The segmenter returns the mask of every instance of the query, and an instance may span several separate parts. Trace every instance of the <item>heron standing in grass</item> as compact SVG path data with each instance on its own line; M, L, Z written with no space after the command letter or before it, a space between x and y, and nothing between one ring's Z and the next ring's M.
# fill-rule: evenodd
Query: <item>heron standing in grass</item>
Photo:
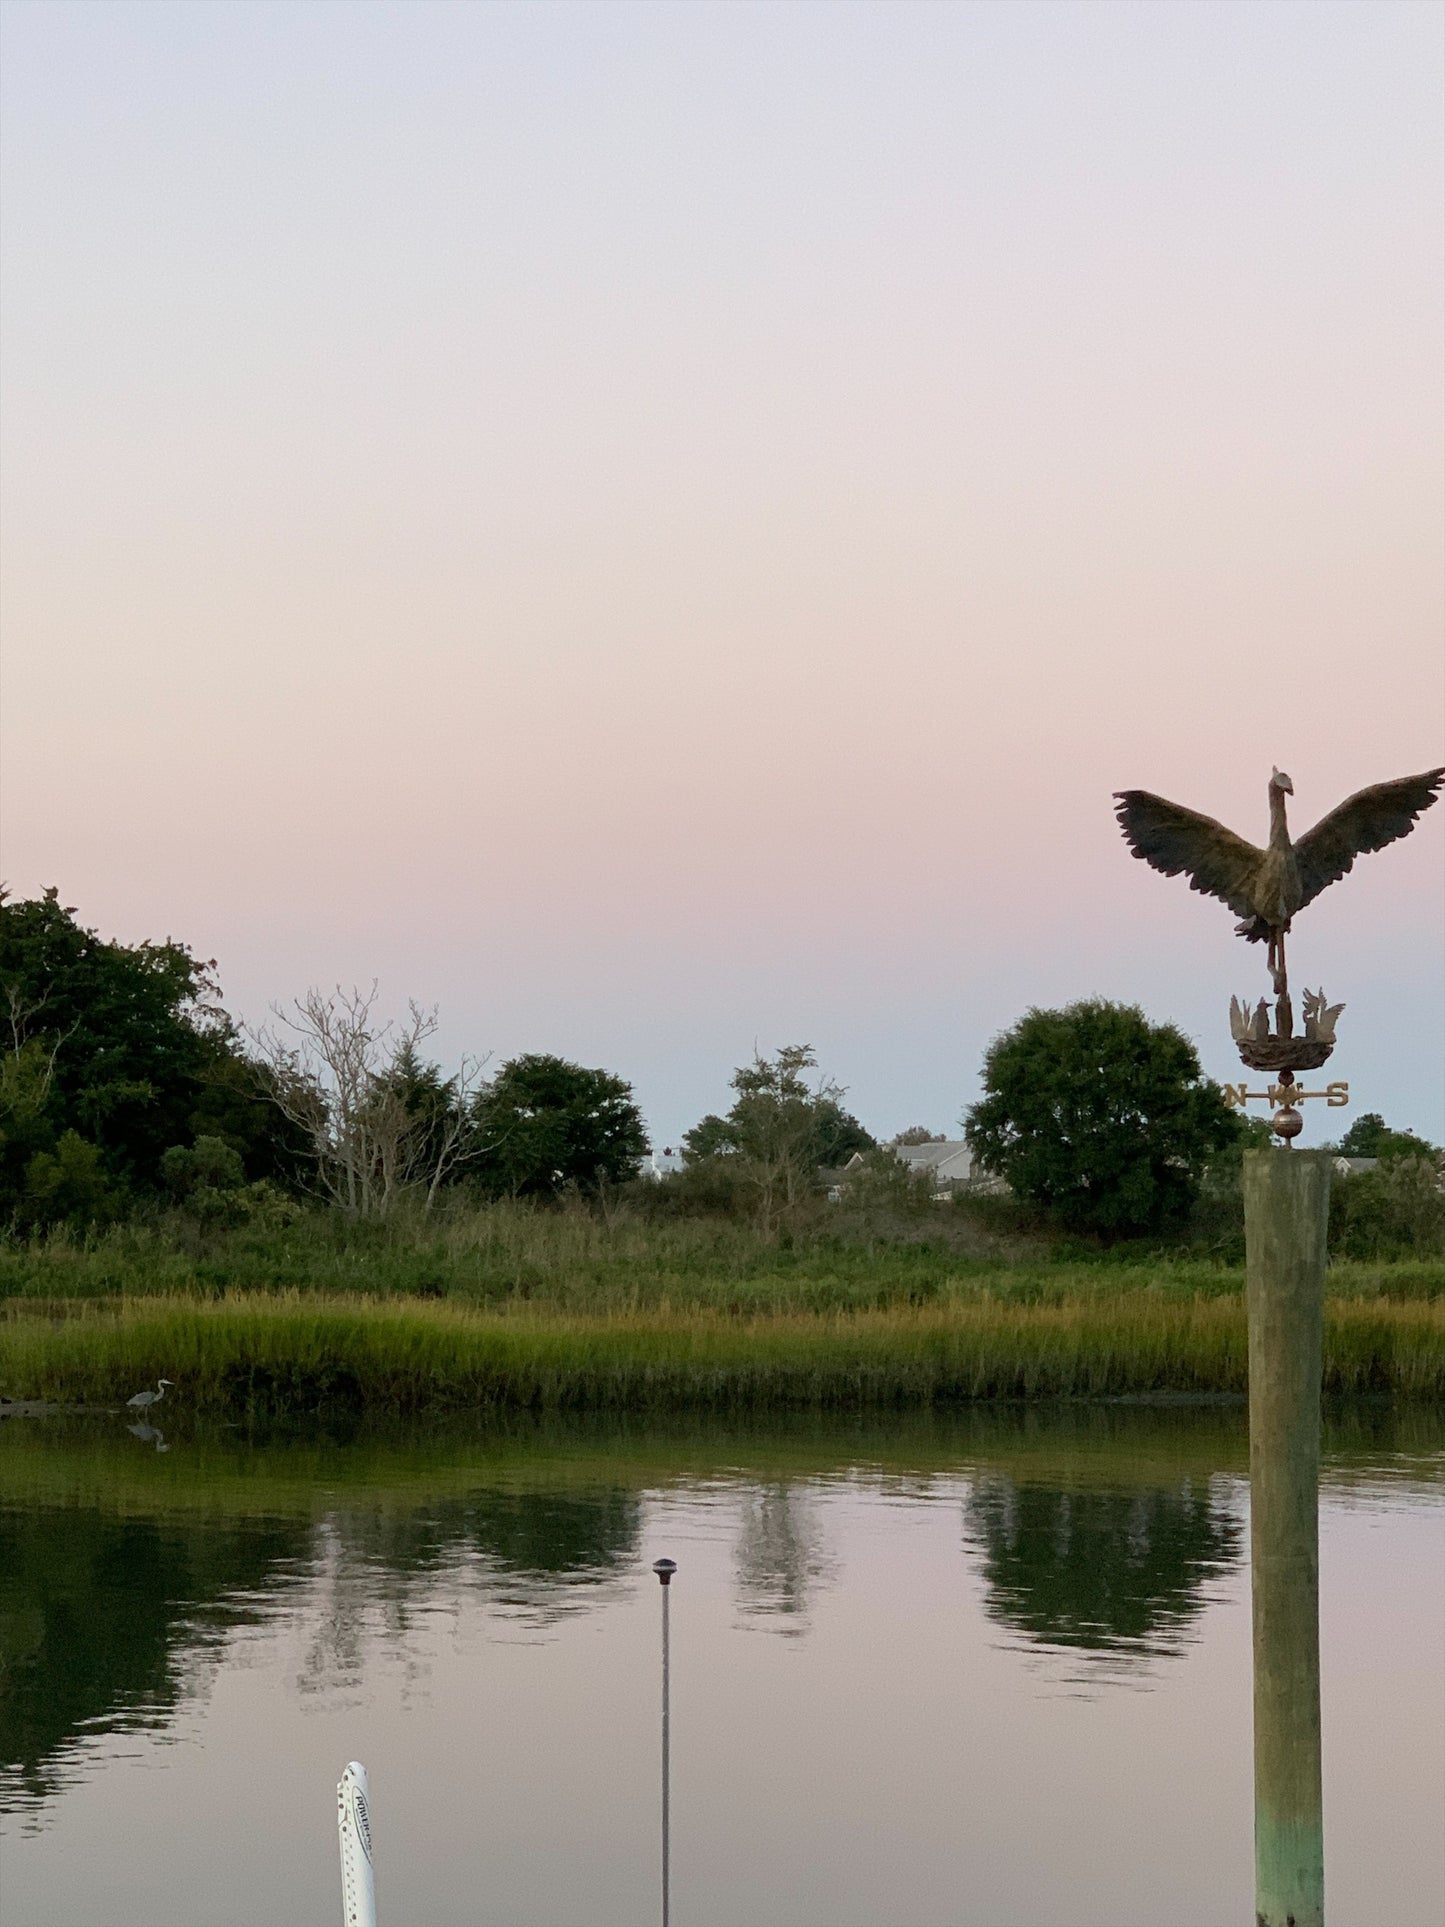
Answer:
M157 1389L138 1392L126 1401L127 1407L139 1413L144 1413L163 1398L165 1389L174 1383L161 1377L157 1382Z

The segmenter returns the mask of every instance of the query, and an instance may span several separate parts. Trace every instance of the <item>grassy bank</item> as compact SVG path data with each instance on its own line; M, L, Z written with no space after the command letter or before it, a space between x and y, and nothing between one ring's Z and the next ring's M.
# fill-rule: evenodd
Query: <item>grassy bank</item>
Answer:
M210 1230L178 1221L126 1226L93 1236L0 1241L0 1299L45 1301L295 1292L326 1297L431 1298L473 1307L515 1308L519 1303L586 1315L690 1307L733 1317L973 1304L981 1295L1014 1303L1062 1306L1146 1289L1179 1299L1239 1296L1243 1267L1188 1248L1133 1246L1108 1251L992 1230L951 1209L871 1223L833 1213L787 1237L765 1236L749 1225L720 1218L606 1221L588 1213L499 1204L432 1218L361 1226L320 1211L301 1212L291 1222ZM1335 1298L1445 1299L1445 1259L1334 1262L1328 1287Z
M167 1411L297 1413L361 1408L400 1414L455 1409L727 1412L943 1405L970 1399L1243 1392L1246 1357L1242 1267L1182 1249L1088 1249L979 1223L952 1209L869 1223L832 1212L782 1238L721 1217L657 1221L501 1204L367 1226L313 1210L227 1228L162 1220L89 1237L0 1242L0 1395L116 1403L162 1374L176 1381ZM1331 1391L1445 1395L1445 1262L1333 1262L1328 1277L1327 1385Z
M1183 1297L1145 1288L1064 1303L1020 1303L981 1294L971 1302L860 1311L729 1316L691 1306L585 1314L519 1305L498 1311L432 1303L260 1294L218 1301L157 1297L69 1307L10 1305L0 1323L0 1394L113 1404L163 1374L175 1381L169 1412L309 1412L360 1408L399 1415L447 1408L552 1411L787 1410L941 1405L965 1400L1245 1392L1247 1356L1244 1310L1239 1295ZM1355 1297L1332 1300L1326 1308L1326 1392L1445 1397L1445 1304Z

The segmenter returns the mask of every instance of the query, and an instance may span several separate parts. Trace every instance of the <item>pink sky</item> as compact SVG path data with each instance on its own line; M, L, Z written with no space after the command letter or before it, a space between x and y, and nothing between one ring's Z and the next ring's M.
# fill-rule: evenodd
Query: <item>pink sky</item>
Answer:
M12 4L5 7L3 874L22 895L51 883L107 934L180 936L218 960L232 1006L250 1018L315 982L381 980L384 998L441 1002L447 1051L553 1049L631 1076L660 1144L725 1100L728 1071L757 1045L810 1040L872 1128L954 1128L988 1038L1032 1003L1117 995L1184 1024L1214 1075L1229 1076L1228 996L1266 986L1225 912L1128 860L1109 812L1114 788L1154 787L1262 841L1270 764L1292 772L1298 832L1359 785L1445 761L1442 625L1442 19L1426 5L586 6ZM1442 1137L1442 808L1404 846L1367 861L1301 919L1291 959L1348 1006L1334 1066L1365 1108Z

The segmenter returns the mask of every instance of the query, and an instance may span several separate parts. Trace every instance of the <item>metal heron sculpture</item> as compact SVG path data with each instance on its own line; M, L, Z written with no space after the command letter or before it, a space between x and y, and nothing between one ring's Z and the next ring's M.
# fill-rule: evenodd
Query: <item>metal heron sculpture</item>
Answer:
M155 1391L145 1390L134 1395L126 1401L128 1408L141 1413L145 1412L162 1399L166 1388L174 1382L160 1377Z
M1294 916L1351 869L1357 856L1379 850L1408 833L1445 784L1444 766L1421 774L1373 785L1353 794L1294 843L1287 824L1285 797L1294 793L1290 776L1274 768L1269 782L1270 838L1261 850L1211 818L1141 789L1116 792L1116 817L1133 854L1167 876L1187 874L1192 889L1220 899L1241 919L1235 931L1251 942L1267 941L1269 969L1277 995L1288 995L1284 940Z

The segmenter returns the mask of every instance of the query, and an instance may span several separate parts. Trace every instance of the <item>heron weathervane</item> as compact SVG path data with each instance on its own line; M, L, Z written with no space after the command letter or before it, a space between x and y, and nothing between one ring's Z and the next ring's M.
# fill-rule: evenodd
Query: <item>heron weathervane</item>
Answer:
M1141 789L1116 793L1117 819L1133 854L1167 876L1187 874L1192 889L1223 901L1240 919L1235 932L1250 942L1265 942L1275 1002L1273 1031L1267 1000L1231 999L1231 1030L1243 1063L1250 1069L1278 1074L1267 1092L1250 1092L1246 1085L1225 1088L1233 1103L1263 1096L1278 1107L1272 1129L1287 1143L1303 1128L1296 1102L1305 1097L1325 1097L1332 1105L1347 1102L1347 1086L1336 1082L1323 1092L1305 1092L1295 1084L1295 1073L1321 1068L1334 1048L1336 1023L1344 1004L1329 1004L1322 989L1303 993L1304 1034L1295 1035L1284 944L1294 917L1332 883L1346 875L1359 855L1379 850L1407 834L1435 800L1445 780L1445 767L1371 786L1352 795L1295 842L1289 832L1285 799L1294 792L1290 776L1274 768L1269 783L1270 836L1266 848L1256 847L1214 819Z

